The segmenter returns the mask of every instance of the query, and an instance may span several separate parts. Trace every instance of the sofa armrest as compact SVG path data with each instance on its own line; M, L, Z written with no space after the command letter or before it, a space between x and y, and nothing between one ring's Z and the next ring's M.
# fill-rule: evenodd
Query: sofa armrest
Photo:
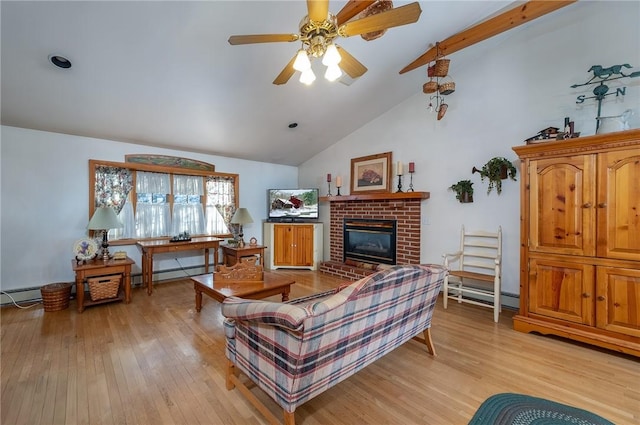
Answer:
M302 307L290 304L257 300L251 300L235 297L227 297L222 304L222 313L226 318L236 320L243 321L258 322L286 328L294 331L301 330L305 319L310 315L308 311Z

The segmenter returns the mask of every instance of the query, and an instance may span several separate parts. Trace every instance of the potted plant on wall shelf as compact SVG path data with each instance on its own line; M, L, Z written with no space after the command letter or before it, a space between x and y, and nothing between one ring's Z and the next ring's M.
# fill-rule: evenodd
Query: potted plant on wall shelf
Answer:
M487 191L488 195L494 187L499 195L502 189L502 180L508 178L515 180L517 170L513 164L507 159L503 157L494 157L485 164L483 165L482 169L473 168L472 173L479 172L483 182L486 177L489 181L489 185Z
M472 188L473 183L469 180L461 180L448 188L452 190L456 193L456 198L462 203L469 203L473 202L473 186Z

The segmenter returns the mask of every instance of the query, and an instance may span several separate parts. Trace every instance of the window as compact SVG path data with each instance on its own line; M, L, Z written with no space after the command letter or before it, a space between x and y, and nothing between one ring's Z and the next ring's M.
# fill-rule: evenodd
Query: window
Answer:
M230 221L237 206L237 175L169 166L129 163L118 163L90 160L90 185L93 189L90 198L89 217L98 206L112 206L123 224L123 228L110 230L109 236L112 241L128 239L162 238L176 235L185 231L192 235L229 235L233 231Z
M136 193L137 207L135 211L135 216L136 236L139 238L160 237L169 235L171 221L170 206L167 199L171 192L170 175L165 173L158 173L137 171L136 176Z
M204 196L203 185L203 177L197 176L173 175L173 194L174 198L172 220L172 234L175 235L184 232L191 234L205 234L205 229L204 210L202 200Z

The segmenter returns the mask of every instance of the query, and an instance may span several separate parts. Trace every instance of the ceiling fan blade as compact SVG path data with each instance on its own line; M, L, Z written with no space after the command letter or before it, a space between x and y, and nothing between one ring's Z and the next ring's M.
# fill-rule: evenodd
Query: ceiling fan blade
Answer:
M342 25L357 15L377 0L349 0L345 6L340 10L336 16L338 26Z
M329 10L329 0L307 0L308 18L313 21L321 22L327 19L328 14Z
M286 84L295 72L293 65L295 61L297 54L297 52L273 82L273 84L278 85Z
M413 23L417 21L421 13L421 9L418 1L410 4L396 8L357 20L346 23L339 27L339 34L344 37L359 35L382 30L389 28Z
M233 35L229 37L228 42L232 45L253 44L258 43L281 42L291 42L296 41L300 38L298 34L258 34L254 35Z
M336 46L341 57L340 63L338 64L340 68L352 78L357 78L363 75L368 69L350 54L346 50L339 46Z

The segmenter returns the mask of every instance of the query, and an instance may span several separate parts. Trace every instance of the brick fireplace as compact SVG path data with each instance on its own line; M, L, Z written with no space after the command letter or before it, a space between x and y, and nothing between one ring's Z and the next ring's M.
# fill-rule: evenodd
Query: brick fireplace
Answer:
M320 264L321 272L353 280L358 279L373 272L367 265L360 267L345 263L343 259L343 227L345 220L351 218L377 220L396 220L396 264L419 264L420 257L421 202L429 197L429 192L406 192L402 193L387 193L325 197L320 200L330 202L330 232L329 237L330 259Z

